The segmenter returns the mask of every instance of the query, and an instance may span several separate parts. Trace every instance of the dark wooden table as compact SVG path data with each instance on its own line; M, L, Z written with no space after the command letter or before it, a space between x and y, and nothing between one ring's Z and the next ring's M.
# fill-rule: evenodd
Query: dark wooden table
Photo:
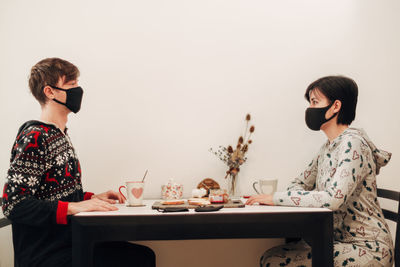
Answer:
M281 237L292 238L301 237L308 241L312 247L312 267L333 267L333 213L329 209L321 208L303 208L259 206L247 206L243 208L226 208L217 212L199 213L194 211L174 213L162 213L151 209L151 205L154 201L146 200L146 207L135 208L119 205L119 211L111 212L88 212L78 214L72 217L73 267L92 267L93 247L94 242L109 241L179 240L200 239L266 238L276 238Z

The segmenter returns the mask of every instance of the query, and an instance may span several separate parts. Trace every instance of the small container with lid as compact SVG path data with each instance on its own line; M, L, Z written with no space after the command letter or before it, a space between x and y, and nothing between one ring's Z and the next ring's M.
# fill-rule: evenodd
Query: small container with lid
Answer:
M209 199L210 203L215 204L223 204L228 202L229 197L226 190L224 189L212 189L210 190Z

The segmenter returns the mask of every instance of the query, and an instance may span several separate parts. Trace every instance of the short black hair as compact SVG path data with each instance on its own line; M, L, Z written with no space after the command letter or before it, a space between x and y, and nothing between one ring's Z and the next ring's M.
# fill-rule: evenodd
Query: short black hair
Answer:
M310 103L310 92L316 89L329 99L330 103L332 103L336 100L340 100L342 104L337 119L337 123L340 124L350 125L355 118L356 113L356 109L358 94L358 87L356 83L353 79L347 77L341 76L327 76L319 79L310 84L306 90L305 95L306 100Z

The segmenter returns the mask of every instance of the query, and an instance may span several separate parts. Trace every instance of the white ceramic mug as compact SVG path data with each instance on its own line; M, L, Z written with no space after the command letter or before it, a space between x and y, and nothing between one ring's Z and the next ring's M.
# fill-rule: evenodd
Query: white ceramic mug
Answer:
M279 182L275 179L271 179L269 180L258 180L253 183L253 187L257 194L272 194L276 192L277 188L277 182Z
M143 204L143 200L144 182L140 181L128 181L130 182L126 182L126 186L120 186L119 191L128 202L129 206L142 206ZM127 197L125 197L125 196L121 191L122 188L125 188L127 192Z

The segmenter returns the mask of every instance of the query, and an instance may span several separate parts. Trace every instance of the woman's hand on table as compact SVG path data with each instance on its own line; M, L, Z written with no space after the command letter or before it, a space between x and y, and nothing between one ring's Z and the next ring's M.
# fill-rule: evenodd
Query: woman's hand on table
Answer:
M256 203L258 203L264 205L269 205L273 206L274 204L273 199L273 195L269 195L262 194L258 195L254 195L249 198L246 202L245 204L248 205L252 205Z
M97 198L101 200L105 201L111 204L116 204L116 200L118 200L119 203L124 203L125 201L124 195L123 197L119 192L112 191L114 190L109 190L109 191L99 194L93 195L92 198Z
M68 205L67 215L73 215L80 212L103 211L115 211L119 209L116 206L112 205L108 202L102 200L98 198L92 198L92 199L79 202L69 202Z

